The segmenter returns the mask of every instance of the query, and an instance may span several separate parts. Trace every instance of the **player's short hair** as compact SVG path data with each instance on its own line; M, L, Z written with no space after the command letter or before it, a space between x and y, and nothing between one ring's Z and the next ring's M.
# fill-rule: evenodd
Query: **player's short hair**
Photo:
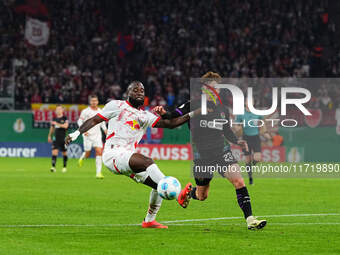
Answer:
M140 81L134 80L136 81L132 81L128 86L127 89L127 93L129 93L130 89L136 84L141 83L142 85L144 84Z
M90 94L92 95L89 95L89 100L95 98L99 99L98 98L98 96L94 94Z
M58 107L62 107L62 108L64 107L60 104L56 104L56 109Z
M219 74L215 72L210 71L206 73L201 77L202 82L206 83L207 82L216 81L218 83L220 82L222 78Z

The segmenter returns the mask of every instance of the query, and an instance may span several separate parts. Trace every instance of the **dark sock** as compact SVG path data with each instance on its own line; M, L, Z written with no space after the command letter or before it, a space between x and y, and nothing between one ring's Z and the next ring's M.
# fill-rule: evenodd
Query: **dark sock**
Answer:
M253 178L252 177L252 171L251 166L252 168L252 163L250 162L251 163L247 163L246 166L246 170L248 174L249 179Z
M191 191L191 198L198 200L197 196L196 195L196 187L193 187Z
M252 215L252 211L251 206L250 197L248 193L248 191L246 187L243 187L239 189L236 189L237 199L238 203L244 214L245 219L250 216Z
M57 156L53 156L52 154L52 167L55 167L56 165Z
M157 188L158 184L149 177L151 176L148 176L145 180L143 184L144 184L156 190L157 190Z
M65 168L67 166L67 162L68 158L67 155L65 156L63 156L63 162Z
M252 164L255 166L259 161L257 161L253 160Z

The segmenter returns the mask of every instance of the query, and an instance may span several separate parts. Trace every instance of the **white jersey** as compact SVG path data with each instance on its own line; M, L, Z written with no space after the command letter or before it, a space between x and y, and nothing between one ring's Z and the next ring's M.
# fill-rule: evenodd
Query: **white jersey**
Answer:
M160 118L154 114L148 111L140 110L132 107L128 101L117 100L113 100L106 104L101 113L96 114L109 123L107 136L105 145L105 149L112 149L113 147L117 148L121 147L125 149L130 151L134 151L137 145L140 141L145 133L148 127L154 127Z
M102 111L99 107L95 110L94 110L90 107L88 107L81 111L80 117L77 122L77 123L79 127L87 120L93 117ZM102 122L102 123L93 127L89 130L87 132L89 137L101 137L101 128L104 132L105 131L107 130L106 126L104 122Z

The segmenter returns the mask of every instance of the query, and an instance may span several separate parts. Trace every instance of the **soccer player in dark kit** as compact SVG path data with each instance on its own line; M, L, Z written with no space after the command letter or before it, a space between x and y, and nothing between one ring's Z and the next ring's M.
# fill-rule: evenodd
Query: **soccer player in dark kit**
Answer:
M64 109L61 105L57 105L55 112L56 113L56 117L52 120L48 136L48 142L53 144L52 145L52 166L50 170L52 172L56 172L56 162L59 151L59 149L62 153L63 157L63 166L62 171L64 174L67 170L67 149L65 145L65 142L66 132L69 126L69 124L67 118L63 113Z
M219 104L215 104L211 101L207 101L207 106L208 114L204 116L204 121L201 115L194 117L190 122L190 128L193 144L199 157L195 156L193 169L196 185L192 190L191 195L193 199L204 201L207 198L210 186L210 182L213 177L213 173L204 171L200 172L198 171L200 168L219 165L220 166L228 167L233 170L224 172L218 171L223 177L228 179L235 188L237 201L245 217L248 229L262 229L266 224L266 220L259 220L253 216L249 194L240 171L240 168L230 149L226 149L225 140L238 145L244 150L248 150L247 144L244 140L240 140L235 136L228 123L220 126L208 125L216 119L221 119L229 120L229 112L226 106ZM163 107L159 106L155 107L154 111L161 115L165 119L172 119L190 112L190 104L194 102L188 101L171 112L166 112ZM207 84L212 86L221 80L221 76L217 73L209 72L202 77L202 85Z

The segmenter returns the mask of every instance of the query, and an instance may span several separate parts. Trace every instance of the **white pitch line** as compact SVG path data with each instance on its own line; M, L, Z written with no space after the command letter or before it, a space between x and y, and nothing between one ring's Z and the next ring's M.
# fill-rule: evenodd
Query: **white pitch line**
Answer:
M35 224L29 225L0 225L0 228L31 228L38 227L36 228L43 227L111 227L134 226L141 226L141 222L136 224L39 224L33 225ZM192 219L179 220L165 221L160 222L173 225L195 225L193 224L181 224L179 223L190 222L215 221L224 220L243 219L243 217L222 217L218 218L214 218ZM290 217L305 217L328 216L340 216L340 213L322 213L318 214L290 214L276 215L272 215L258 216L261 217L269 218ZM310 224L319 224L321 225L325 223L270 223L277 225ZM340 224L340 223L326 223L327 224ZM196 224L199 225L209 225L207 224Z
M324 213L322 214L291 214L277 215L273 215L257 216L260 217L265 217L269 218L280 217L305 217L324 216L340 216L340 213ZM168 223L187 222L192 222L199 221L197 222L204 221L211 221L226 220L239 219L243 219L243 217L222 217L218 218L212 218L194 219L177 220L169 221L162 221L162 223Z
M0 225L0 228L29 228L52 227L112 227L131 226L138 226L142 224L37 224L33 225L33 224L31 225Z
M308 223L302 222L295 222L291 223L268 223L271 225L340 225L340 222L306 222ZM190 223L184 224L186 223L171 223L167 225L176 226L211 226L211 224L197 223ZM225 223L221 224L218 225L222 226L232 226L236 225L239 226L246 225L243 223L230 223L226 224Z

